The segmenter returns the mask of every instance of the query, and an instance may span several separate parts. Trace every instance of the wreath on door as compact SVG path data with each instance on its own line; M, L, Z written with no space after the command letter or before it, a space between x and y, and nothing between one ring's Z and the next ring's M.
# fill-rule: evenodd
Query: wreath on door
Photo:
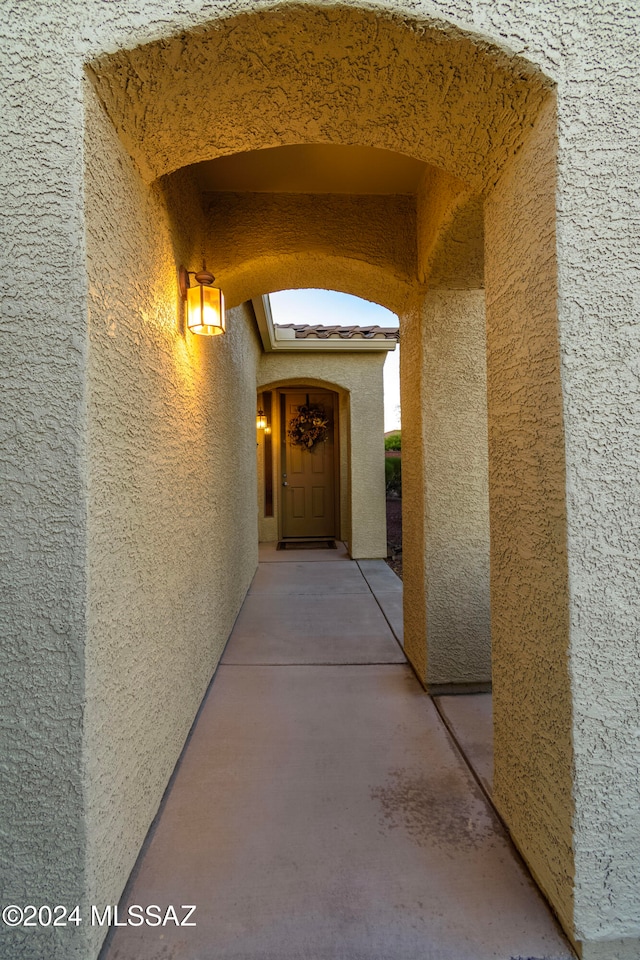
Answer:
M325 414L324 407L308 403L298 407L298 414L289 421L288 435L292 445L302 446L311 451L319 443L324 442L327 438L329 421Z

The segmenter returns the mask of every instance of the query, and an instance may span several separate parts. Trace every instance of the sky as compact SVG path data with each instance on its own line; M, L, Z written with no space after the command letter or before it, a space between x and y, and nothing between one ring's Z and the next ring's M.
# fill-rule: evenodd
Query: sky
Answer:
M390 327L398 325L398 316L376 303L343 293L317 289L303 289L282 291L269 294L273 318L276 324L298 323L334 325L377 325ZM385 432L400 428L399 351L398 345L395 350L387 354L383 370L384 386Z

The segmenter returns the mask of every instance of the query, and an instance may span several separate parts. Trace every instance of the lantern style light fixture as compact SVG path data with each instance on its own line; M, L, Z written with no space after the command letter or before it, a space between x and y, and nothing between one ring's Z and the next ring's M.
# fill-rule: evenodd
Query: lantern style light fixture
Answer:
M267 426L267 420L264 412L261 407L258 411L256 419L256 426L258 430L266 430Z
M213 285L215 278L207 269L203 260L203 268L200 272L188 271L183 265L179 269L179 284L181 295L187 306L187 325L192 333L205 336L216 336L224 333L226 326L224 296L221 290ZM194 278L194 283L190 283L190 277Z

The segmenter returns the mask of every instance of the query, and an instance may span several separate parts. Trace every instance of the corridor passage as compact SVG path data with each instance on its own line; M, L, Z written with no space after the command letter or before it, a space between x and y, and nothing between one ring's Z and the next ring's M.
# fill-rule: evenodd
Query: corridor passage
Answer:
M265 545L257 573L179 766L120 907L121 919L130 904L167 906L196 905L192 927L122 927L112 931L101 960L569 960L573 955L446 728L434 704L418 684L393 633L401 633L401 583L383 561L349 561L343 550L279 551ZM479 742L488 699L439 698L448 723L455 731L457 718L483 768L477 773L483 783L489 781L488 744Z

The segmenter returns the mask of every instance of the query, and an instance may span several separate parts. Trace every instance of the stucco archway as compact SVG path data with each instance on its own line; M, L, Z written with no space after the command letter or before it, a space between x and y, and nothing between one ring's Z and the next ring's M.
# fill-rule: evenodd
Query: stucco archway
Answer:
M259 373L257 389L260 406L264 406L264 397L268 396L273 428L273 453L268 466L264 449L264 437L259 438L262 442L258 448L258 483L263 486L268 473L273 477L273 496L271 512L268 517L265 511L263 498L259 494L259 539L266 542L280 540L282 531L282 494L281 481L284 476L283 469L282 443L286 434L286 420L283 420L280 401L283 394L301 387L327 391L334 397L334 420L333 437L335 462L336 526L334 536L350 544L351 538L351 512L350 487L351 469L349 437L351 432L349 390L321 378L299 376L272 380L270 374Z
M450 240L456 212L470 196L485 198L485 223L494 666L497 744L497 801L520 848L569 929L572 913L570 690L567 671L567 611L563 441L556 316L554 106L550 83L524 61L446 25L368 9L304 5L279 7L204 24L192 32L100 58L89 66L94 86L116 132L154 198L163 207L170 235L156 282L169 290L173 256L187 257L211 242L187 166L212 157L293 143L361 144L411 155L428 165L408 234L416 256L398 269L399 258L387 257L388 278L370 248L345 260L339 230L314 249L282 250L271 264L265 247L249 256L240 239L229 247L219 280L229 279L234 303L276 285L335 286L335 269L345 275L338 285L361 296L376 271L375 299L402 312L406 383L412 383L403 411L411 426L414 465L409 476L418 521L413 545L415 578L408 586L409 606L417 612L408 646L415 668L426 678L424 561L429 520L429 418L443 397L431 402L425 357L445 315L438 294L481 289L481 282L454 273L431 284L431 270ZM538 747L549 735L558 746L551 758ZM289 225L297 213L273 211L279 225ZM448 311L464 315L467 304L448 302ZM410 216L399 217L395 232L406 230Z
M226 271L224 264L219 273L221 285L223 274L225 295L231 305L237 305L247 300L276 290L297 289L333 289L377 303L397 314L402 314L413 298L413 286L406 277L400 277L388 267L384 269L361 260L340 255L337 251L301 251L294 253L269 254L229 265ZM206 243L206 248L211 249L212 244Z
M280 354L264 355L258 374L258 391L279 391L304 385L328 390L336 395L339 451L339 472L337 483L340 493L340 537L347 545L351 556L355 558L380 558L386 556L384 474L379 452L382 440L383 422L382 368L385 354L369 352L354 359L353 354L296 355L295 364L298 371L296 376L287 376L286 372L291 366L291 356ZM266 524L265 530L275 532L278 526Z
M445 23L401 16L389 10L308 4L276 5L265 10L214 20L188 32L131 50L122 50L93 61L90 68L94 84L116 130L147 181L205 159L259 148L295 143L360 143L411 155L446 171L480 193L491 186L506 159L517 151L552 85L530 64Z

